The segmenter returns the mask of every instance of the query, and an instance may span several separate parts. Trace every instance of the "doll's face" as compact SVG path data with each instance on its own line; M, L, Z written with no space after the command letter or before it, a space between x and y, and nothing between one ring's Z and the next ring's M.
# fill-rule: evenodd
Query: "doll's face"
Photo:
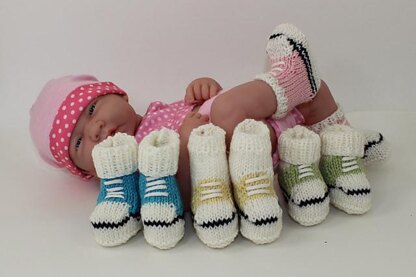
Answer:
M130 135L134 135L142 117L136 114L134 110L128 102L127 96L122 96L115 94L109 94L99 97L92 101L84 110L79 118L71 136L69 149L70 157L76 166L81 169L84 173L96 176L96 173L92 158L92 151L95 145L118 132L126 133Z

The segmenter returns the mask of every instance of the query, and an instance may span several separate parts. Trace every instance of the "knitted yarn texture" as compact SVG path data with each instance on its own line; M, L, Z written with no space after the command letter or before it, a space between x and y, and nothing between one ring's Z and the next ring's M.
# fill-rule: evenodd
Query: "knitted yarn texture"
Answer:
M163 127L161 130L151 132L140 142L138 151L140 176L139 183L140 196L142 204L141 212L144 229L144 236L147 242L151 245L161 249L168 249L174 247L182 238L184 234L184 209L176 178L175 177L178 168L179 150L179 135L174 131Z
M364 143L365 139L363 134L346 125L335 125L326 128L321 134L322 150L322 158L320 164L320 169L324 179L330 190L330 201L336 207L350 214L362 214L371 209L371 190L369 182L365 174L363 166L362 157L364 153Z
M266 47L266 51L271 64L271 68L270 72L258 75L254 78L264 81L272 88L275 93L278 106L275 115L278 118L282 118L295 107L300 104L311 100L316 94L320 87L320 80L314 63L312 59L307 39L305 35L297 28L290 24L281 24L276 27L270 36Z
M288 211L290 216L296 221L302 225L309 226L317 224L323 221L329 212L329 206L328 189L319 170L320 148L320 136L304 127L298 125L283 132L279 138L278 146L281 160L278 167L278 176L280 185L288 202Z
M239 210L240 220L240 230L242 235L257 244L269 243L275 240L279 237L282 227L282 211L279 205L277 196L273 186L273 179L274 175L271 154L271 144L269 134L269 130L264 123L250 119L246 119L240 123L235 127L230 147L229 162L230 173L234 191L234 196Z
M124 243L137 233L142 227L139 214L140 202L138 191L137 152L137 144L135 138L126 134L118 133L112 137L109 137L94 147L92 154L94 164L97 174L100 179L100 190L97 201L97 205L90 217L94 230L95 239L100 245L107 246L115 246Z
M226 155L225 134L224 130L212 124L205 124L191 131L188 144L192 185L192 205L193 223L196 233L200 240L208 246L214 248L222 248L227 246L234 240L238 233L238 219L235 207L233 201L230 188L230 180Z

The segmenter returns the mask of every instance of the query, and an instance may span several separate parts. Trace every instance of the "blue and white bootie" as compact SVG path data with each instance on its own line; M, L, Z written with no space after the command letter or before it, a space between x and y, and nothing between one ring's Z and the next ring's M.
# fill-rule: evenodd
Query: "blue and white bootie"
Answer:
M175 175L178 169L179 149L179 137L177 133L170 129L162 128L161 130L152 132L143 139L139 145L139 170L140 174L139 183L140 196L142 204L141 211L142 219L144 227L144 236L147 242L151 245L161 249L168 249L173 247L183 238L185 225L183 204Z
M137 143L134 137L121 133L117 133L114 137L109 137L94 147L92 155L97 175L100 179L100 191L97 200L97 205L89 218L93 226L96 241L101 245L106 246L114 246L122 244L126 242L140 230L142 226L139 213L140 203L138 192L137 151Z

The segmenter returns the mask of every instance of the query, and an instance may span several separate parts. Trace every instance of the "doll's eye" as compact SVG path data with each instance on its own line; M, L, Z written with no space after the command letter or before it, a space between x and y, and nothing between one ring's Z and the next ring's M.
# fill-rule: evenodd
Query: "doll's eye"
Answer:
M92 115L95 109L96 104L94 103L90 106L89 111L89 115Z
M78 141L77 139L75 146L75 148L77 151L81 143L82 139L83 138L78 138Z

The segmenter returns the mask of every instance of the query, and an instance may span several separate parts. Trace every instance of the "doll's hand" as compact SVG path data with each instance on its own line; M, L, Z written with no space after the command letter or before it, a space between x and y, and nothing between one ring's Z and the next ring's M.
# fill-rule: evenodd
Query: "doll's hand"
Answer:
M206 78L200 78L193 81L189 84L186 90L186 94L184 100L188 104L201 104L205 101L213 97L218 94L218 92L222 90L222 87L214 79L205 77Z
M190 134L193 129L198 127L209 123L209 117L206 115L201 115L200 113L194 112L189 112L185 117L182 124L179 129L179 133L182 138L188 138Z

